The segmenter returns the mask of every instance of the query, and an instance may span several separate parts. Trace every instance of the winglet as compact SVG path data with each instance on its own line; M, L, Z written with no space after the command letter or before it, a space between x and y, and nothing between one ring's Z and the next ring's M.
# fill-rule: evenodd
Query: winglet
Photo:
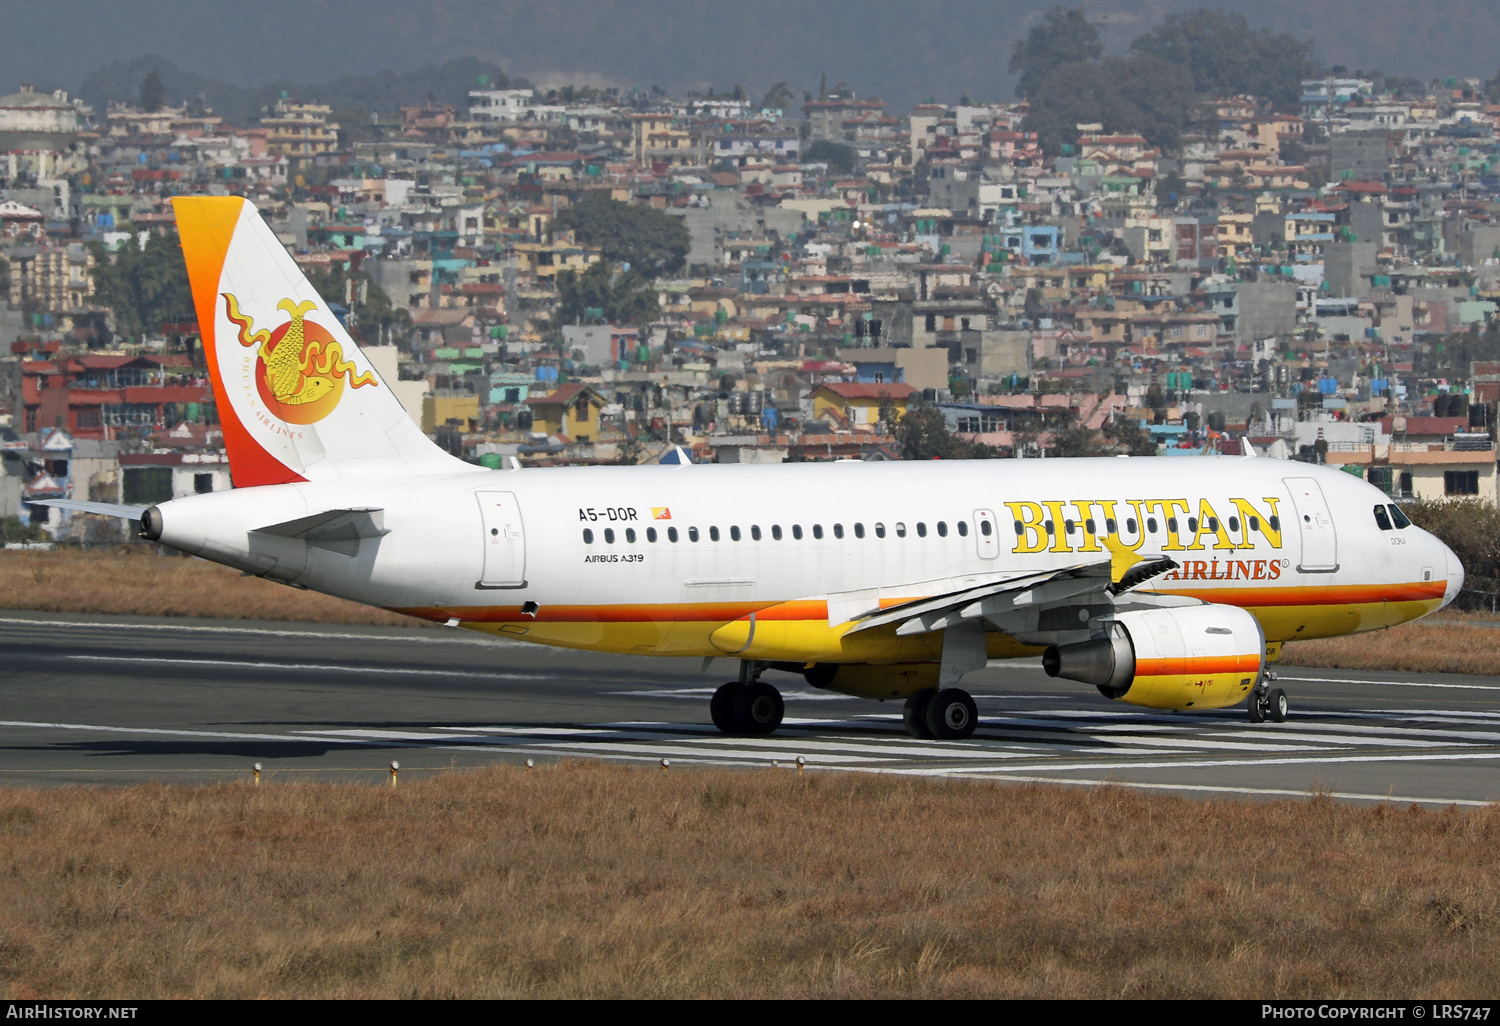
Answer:
M1103 540L1105 547L1111 554L1111 582L1118 584L1131 568L1142 561L1143 557L1125 545L1116 536L1112 534L1106 536Z
M1240 454L1242 458L1256 458L1257 454L1253 446L1247 436L1241 436L1240 445Z

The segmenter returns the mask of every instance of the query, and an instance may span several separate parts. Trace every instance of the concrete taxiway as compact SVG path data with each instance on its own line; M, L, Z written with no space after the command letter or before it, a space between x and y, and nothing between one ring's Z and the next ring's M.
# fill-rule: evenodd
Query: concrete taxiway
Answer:
M582 758L744 766L790 765L800 756L809 768L1091 785L1106 782L1207 797L1332 795L1346 799L1474 805L1500 800L1500 677L1279 668L1293 711L1287 723L1250 724L1242 708L1195 714L1156 713L1106 701L1085 685L1050 680L1033 662L997 664L964 680L980 705L981 727L967 742L919 742L901 730L899 703L875 704L821 692L786 674L767 674L786 696L787 722L769 739L726 739L709 724L707 703L714 686L734 675L734 661L722 660L703 673L701 661L629 658L497 642L458 630L370 628L0 612L0 784L19 785L244 779L259 761L266 778L383 781L390 760L401 762L403 780L433 770L507 762Z

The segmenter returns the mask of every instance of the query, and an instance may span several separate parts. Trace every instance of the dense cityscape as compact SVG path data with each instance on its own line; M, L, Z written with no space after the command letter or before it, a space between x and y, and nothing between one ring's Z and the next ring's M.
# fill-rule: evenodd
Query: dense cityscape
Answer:
M1173 17L1109 58L1082 11L1057 8L1014 48L1020 100L936 99L902 110L825 78L812 90L781 83L670 95L661 88L540 87L490 69L472 74L456 103L429 93L393 110L358 107L348 97L286 92L231 122L196 95L177 94L171 67L143 72L128 95L99 105L25 85L0 100L0 515L32 536L86 540L100 524L26 502L59 496L139 504L232 486L173 220L173 195L243 195L255 204L425 431L453 453L486 466L710 461L753 462L1255 452L1342 467L1400 499L1497 498L1494 405L1500 394L1500 174L1497 170L1498 83L1457 77L1424 82L1316 63L1312 44L1256 30L1216 11Z

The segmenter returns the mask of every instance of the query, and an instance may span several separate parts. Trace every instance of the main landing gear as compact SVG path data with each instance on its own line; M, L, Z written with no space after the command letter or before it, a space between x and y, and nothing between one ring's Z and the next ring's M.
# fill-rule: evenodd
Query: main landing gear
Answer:
M1268 719L1280 723L1287 719L1289 705L1285 691L1278 688L1267 688L1267 682L1276 680L1274 673L1267 671L1251 693L1247 705L1249 719L1254 723L1261 723Z
M740 680L720 685L710 702L710 712L713 723L722 733L732 736L758 736L770 734L780 726L784 713L784 703L778 689L757 679L762 666L752 661L741 661Z
M903 722L908 732L918 739L960 740L971 736L978 722L976 703L966 691L957 688L929 689L916 692L907 699L903 711Z

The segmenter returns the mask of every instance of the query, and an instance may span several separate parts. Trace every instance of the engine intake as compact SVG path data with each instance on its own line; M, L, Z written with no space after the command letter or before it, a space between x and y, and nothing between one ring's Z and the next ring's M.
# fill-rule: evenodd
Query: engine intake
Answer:
M1217 708L1237 703L1249 693L1265 668L1265 637L1256 619L1239 607L1211 604L1197 607L1127 611L1110 622L1109 634L1083 642L1049 647L1043 655L1043 667L1049 675L1093 684L1107 697L1156 709Z

